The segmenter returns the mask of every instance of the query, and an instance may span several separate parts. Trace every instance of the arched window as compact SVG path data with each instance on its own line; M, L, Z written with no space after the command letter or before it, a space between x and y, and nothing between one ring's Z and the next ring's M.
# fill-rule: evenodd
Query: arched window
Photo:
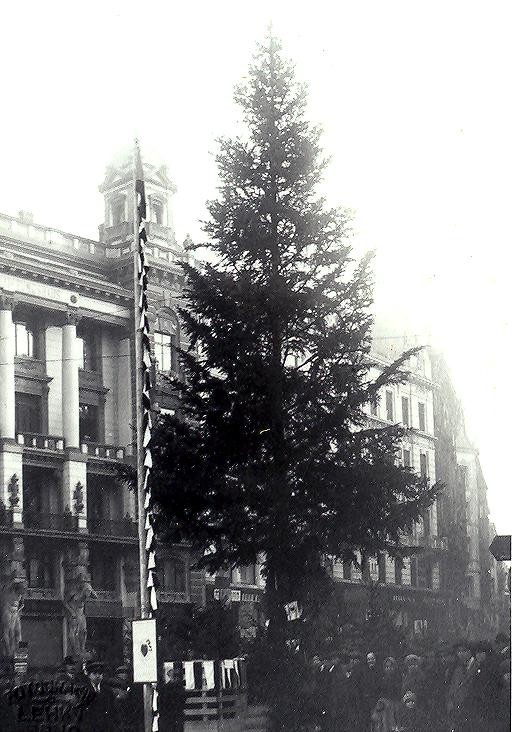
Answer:
M116 226L121 223L126 221L125 206L125 196L118 196L112 200L111 205L111 220L112 226Z
M179 326L177 318L175 314L169 311L166 311L158 316L155 326L154 337L154 344L156 365L158 370L164 372L171 371L178 372L178 355L177 350L179 347Z

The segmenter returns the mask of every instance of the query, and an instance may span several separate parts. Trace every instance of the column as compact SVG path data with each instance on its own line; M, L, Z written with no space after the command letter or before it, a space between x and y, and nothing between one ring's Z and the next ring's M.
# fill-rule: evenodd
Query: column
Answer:
M133 386L130 342L130 338L128 337L119 341L118 350L117 366L118 374L117 386L118 420L118 442L120 446L125 447L131 446L135 439L134 435L133 424L134 418L132 412L132 390Z
M76 336L76 319L71 315L68 322L62 327L62 410L63 434L67 448L79 448L79 371L78 352Z
M14 363L15 347L14 327L12 316L12 304L8 298L2 297L0 301L0 438L15 439L15 367Z

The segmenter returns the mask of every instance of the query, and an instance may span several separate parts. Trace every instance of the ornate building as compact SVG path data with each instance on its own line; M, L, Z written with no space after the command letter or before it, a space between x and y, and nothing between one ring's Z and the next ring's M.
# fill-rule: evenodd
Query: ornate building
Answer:
M0 521L3 655L12 656L21 640L28 645L29 663L32 667L54 666L69 652L81 656L86 647L115 662L122 658L137 603L138 571L136 504L134 494L116 479L116 464L133 459L134 407L132 396L133 352L133 159L128 153L109 166L100 189L105 201L105 216L96 241L37 225L26 212L16 218L0 215ZM174 188L164 166L144 161L149 217L150 304L156 369L155 408L171 411L175 406L161 373L178 370L177 351L181 337L177 309L183 280L178 262L189 257L186 247L176 243L170 210ZM190 558L186 547L162 549L159 558L162 607L176 608L191 602L205 602L204 575L190 569Z

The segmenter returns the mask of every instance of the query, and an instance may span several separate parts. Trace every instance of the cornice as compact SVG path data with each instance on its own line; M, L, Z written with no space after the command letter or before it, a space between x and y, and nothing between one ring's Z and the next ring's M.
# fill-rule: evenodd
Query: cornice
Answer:
M49 285L71 288L89 295L93 295L101 300L112 302L112 299L126 302L128 305L132 300L132 293L120 286L109 282L94 283L85 279L86 275L83 277L62 274L55 272L50 273L42 267L39 269L34 266L18 263L14 261L0 261L0 270L13 275L43 283Z

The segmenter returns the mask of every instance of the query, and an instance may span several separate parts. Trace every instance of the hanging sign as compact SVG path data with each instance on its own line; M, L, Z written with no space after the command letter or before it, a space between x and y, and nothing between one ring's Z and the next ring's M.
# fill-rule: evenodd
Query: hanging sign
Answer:
M154 619L132 621L133 655L133 667L134 683L157 683L157 673L156 629L156 620Z

